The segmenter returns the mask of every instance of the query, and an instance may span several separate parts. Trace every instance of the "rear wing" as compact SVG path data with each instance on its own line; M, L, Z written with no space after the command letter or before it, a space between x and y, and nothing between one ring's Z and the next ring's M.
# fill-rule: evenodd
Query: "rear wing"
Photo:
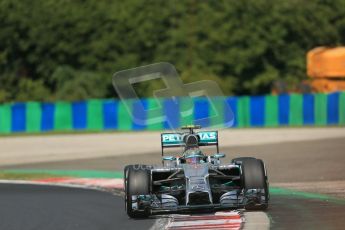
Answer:
M186 145L183 141L183 137L190 133L162 133L161 135L161 139L162 157L164 154L164 148L183 147ZM219 151L218 138L218 131L202 131L193 133L199 136L199 140L198 145L201 146L216 146L217 150L218 153Z

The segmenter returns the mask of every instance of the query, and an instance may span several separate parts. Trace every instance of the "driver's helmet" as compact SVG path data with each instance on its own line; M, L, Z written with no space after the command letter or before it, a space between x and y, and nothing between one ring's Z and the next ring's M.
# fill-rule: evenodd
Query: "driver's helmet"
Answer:
M188 149L184 152L183 156L187 164L194 164L203 163L203 160L205 156L199 148L190 148L192 149Z

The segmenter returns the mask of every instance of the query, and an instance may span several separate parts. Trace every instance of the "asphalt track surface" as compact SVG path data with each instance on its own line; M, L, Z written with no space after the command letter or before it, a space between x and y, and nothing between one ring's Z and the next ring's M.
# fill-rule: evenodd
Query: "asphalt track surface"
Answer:
M137 229L148 229L154 224L154 219L133 220L129 220L124 211L124 205L123 198L106 192L83 189L52 186L24 185L10 185L0 184L0 230L96 230Z
M300 182L345 180L344 165L345 167L345 138L330 139L313 141L291 142L246 146L223 148L220 145L220 151L228 155L223 162L230 161L232 158L244 156L251 156L263 159L267 167L270 182ZM161 165L161 154L159 149L156 153L124 156L106 157L91 159L53 162L7 166L5 167L0 167L0 169L35 169L82 170L97 170L122 171L125 165L139 163L137 164ZM113 150L117 152L122 150Z
M128 219L124 212L122 198L101 192L76 189L49 187L2 185L0 191L0 216L5 217L0 223L0 229L44 229L48 230L63 229L149 229L155 219L137 221ZM345 138L317 141L292 142L220 149L229 156L226 160L240 156L252 156L264 159L268 169L270 182L308 182L331 181L345 181L344 167L345 163ZM345 207L344 203L329 202L316 199L311 200L290 196L276 194L271 196L270 208L267 212L271 220L271 229L344 229L345 223L344 215ZM142 163L146 164L151 163L156 164L160 163L158 150L157 153L148 155L107 157L95 159L11 166L10 168L23 169L27 168L34 169L84 169L107 170L122 170L124 164Z

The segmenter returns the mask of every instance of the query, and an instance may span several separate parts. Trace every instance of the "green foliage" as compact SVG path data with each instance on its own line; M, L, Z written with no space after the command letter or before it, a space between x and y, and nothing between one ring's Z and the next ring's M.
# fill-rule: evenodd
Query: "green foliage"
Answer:
M19 81L18 89L18 93L16 95L16 100L19 101L25 101L29 99L35 101L44 101L49 100L50 96L50 92L49 91L44 85L42 80L41 80L22 79L24 80Z
M288 0L284 1L262 0L220 0L216 1L178 0L150 0L104 1L84 0L39 0L27 1L1 0L0 8L0 101L53 100L77 100L89 98L102 98L116 96L111 84L111 77L114 72L147 64L164 61L175 64L185 83L205 79L216 80L226 94L260 94L269 92L272 82L281 79L291 83L299 82L306 77L305 56L307 51L316 46L332 46L345 44L345 2L341 0L322 0L308 1ZM141 84L138 89L140 96L151 96L152 90L163 86L158 82Z
M72 68L67 66L63 66L56 69L52 75L52 79L56 84L57 89L54 98L61 100L74 100L72 101L80 100L88 98L101 98L106 90L107 80L104 76L93 72L85 71L77 71Z

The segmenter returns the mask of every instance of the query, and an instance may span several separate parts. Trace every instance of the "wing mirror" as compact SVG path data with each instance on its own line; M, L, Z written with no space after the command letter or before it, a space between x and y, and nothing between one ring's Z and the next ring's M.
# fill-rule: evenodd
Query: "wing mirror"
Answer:
M225 156L225 154L223 153L217 153L212 156L217 159L224 158Z
M172 156L164 156L163 159L165 161L172 161L176 160L176 157Z

